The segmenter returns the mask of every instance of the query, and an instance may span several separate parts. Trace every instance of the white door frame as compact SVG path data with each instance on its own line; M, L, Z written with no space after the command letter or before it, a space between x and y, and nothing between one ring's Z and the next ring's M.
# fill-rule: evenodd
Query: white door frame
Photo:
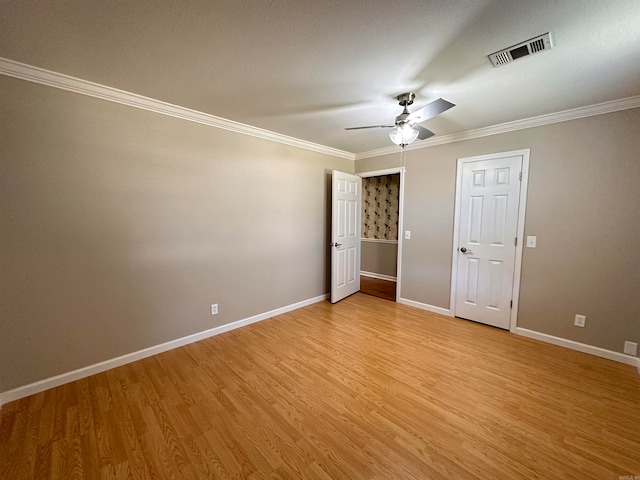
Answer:
M401 299L401 268L402 262L403 222L404 198L404 188L406 171L405 167L396 167L387 169L354 173L362 178L364 178L394 174L400 174L399 197L398 233L397 263L396 278L396 303L400 297Z
M523 248L525 243L524 238L524 232L527 194L529 167L530 149L517 150L471 157L458 158L457 165L454 220L454 231L452 251L452 259L450 307L451 315L455 316L457 276L459 229L459 224L462 178L462 167L463 163L517 156L522 156L522 177L520 189L517 230L517 241L514 266L513 289L513 305L511 310L509 331L514 332L517 325L517 316L518 312Z

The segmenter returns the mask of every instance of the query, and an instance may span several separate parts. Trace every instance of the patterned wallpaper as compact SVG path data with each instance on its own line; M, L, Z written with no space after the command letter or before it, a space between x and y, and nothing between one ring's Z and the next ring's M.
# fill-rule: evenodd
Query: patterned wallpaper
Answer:
M362 195L363 193L362 209L362 238L368 238L394 240L398 240L399 194L399 174L393 174L389 175L363 178Z

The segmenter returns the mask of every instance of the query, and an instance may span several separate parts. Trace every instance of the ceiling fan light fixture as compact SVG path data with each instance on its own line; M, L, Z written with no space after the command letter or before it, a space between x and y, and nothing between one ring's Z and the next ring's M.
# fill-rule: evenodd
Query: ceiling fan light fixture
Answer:
M402 147L410 144L415 141L418 136L419 132L407 123L407 124L397 126L396 128L391 131L389 135L393 143Z

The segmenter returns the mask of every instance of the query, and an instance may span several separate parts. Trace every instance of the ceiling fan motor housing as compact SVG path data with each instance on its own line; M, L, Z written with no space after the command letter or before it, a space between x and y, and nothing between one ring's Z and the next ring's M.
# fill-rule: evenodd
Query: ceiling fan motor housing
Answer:
M412 104L415 97L415 94L412 92L408 92L399 95L396 97L398 101L400 106L404 107L403 112L395 118L395 125L400 126L408 122L406 120L410 113L407 107Z
M395 125L402 125L409 122L405 119L409 116L409 112L405 110L403 113L395 117Z

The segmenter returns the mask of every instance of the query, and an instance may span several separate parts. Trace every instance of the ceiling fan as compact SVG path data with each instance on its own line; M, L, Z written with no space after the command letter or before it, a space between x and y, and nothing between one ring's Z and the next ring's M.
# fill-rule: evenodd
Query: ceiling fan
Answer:
M403 148L417 139L423 140L435 135L433 132L419 125L418 124L434 117L456 105L441 98L430 103L413 113L409 113L408 106L413 104L415 96L414 92L407 92L396 97L399 103L403 108L403 112L395 118L395 125L379 125L345 128L345 130L351 130L377 128L394 128L389 135L392 141Z

